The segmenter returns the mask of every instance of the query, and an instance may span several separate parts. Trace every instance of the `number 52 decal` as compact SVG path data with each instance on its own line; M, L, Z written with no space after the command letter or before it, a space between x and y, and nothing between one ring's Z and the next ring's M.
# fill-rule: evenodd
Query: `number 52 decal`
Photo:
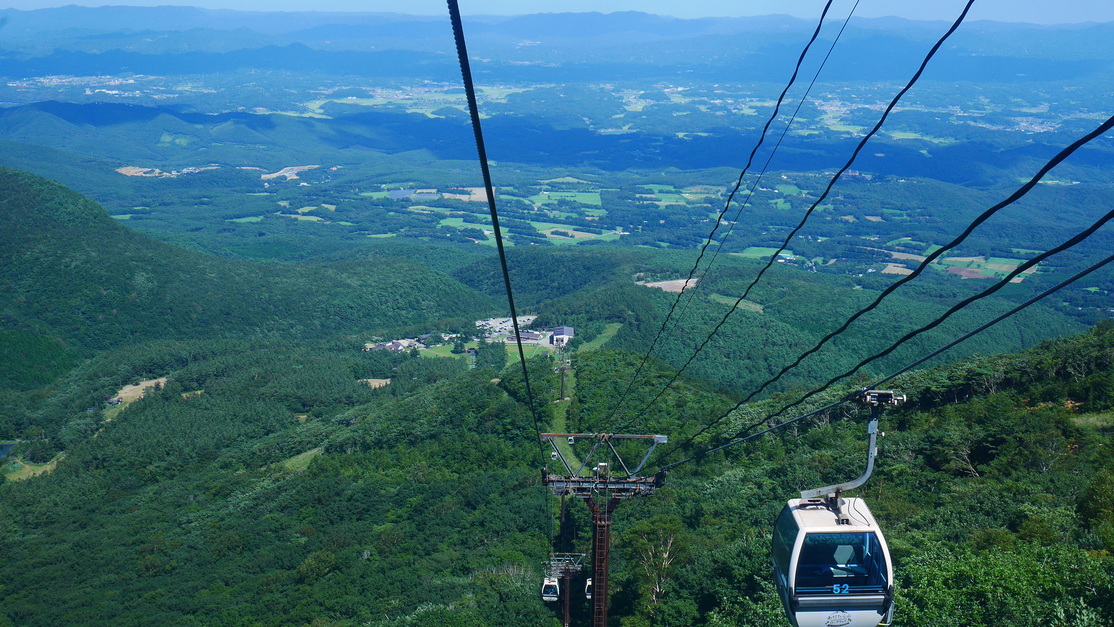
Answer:
M849 594L849 584L834 584L832 587L833 594Z

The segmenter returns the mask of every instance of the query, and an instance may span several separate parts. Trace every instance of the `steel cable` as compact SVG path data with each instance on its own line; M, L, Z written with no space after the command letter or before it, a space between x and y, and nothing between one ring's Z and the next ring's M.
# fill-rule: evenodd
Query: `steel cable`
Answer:
M916 278L935 260L945 252L954 248L964 241L974 229L1005 207L1015 202L1032 190L1049 171L1085 144L1110 130L1114 125L1114 115L1098 127L1062 150L1044 165L1032 178L1004 200L996 204L977 217L962 233L947 244L927 256L913 272L896 281L881 292L871 304L856 312L837 329L824 337L812 348L802 354L792 363L782 368L780 372L762 384L739 403L736 409L751 400L771 384L777 381L786 373L801 363L804 359L820 350L831 339L842 333L858 318L879 306L882 300L902 285ZM685 446L714 426L727 415L724 415L700 429L682 443L663 453L663 458L677 449Z
M746 174L752 164L754 157L764 141L769 128L777 116L787 93L795 82L801 66L811 46L817 38L824 23L825 18L833 0L828 0L823 10L818 23L810 39L806 44L798 59L794 70L788 82L776 102L773 112L765 124L758 140L726 201L724 211L719 213L715 224L702 247L695 262L686 279L680 292L674 300L654 339L644 355L626 388L619 398L611 412L603 423L608 424L618 412L637 380L651 354L662 336L682 296L690 284L708 247L712 242L716 232L722 223L723 216L725 215L741 185ZM782 140L786 132L782 131ZM800 102L797 108L798 112L800 108ZM779 138L778 146L782 143ZM815 75L812 82L816 81ZM768 167L769 160L765 163ZM784 130L788 130L789 124ZM769 157L773 157L773 151ZM803 96L801 102L805 101ZM743 205L747 204L745 199ZM796 116L796 110L793 115Z
M907 84L891 101L876 124L861 140L848 160L832 178L823 193L808 209L798 225L791 231L779 249L771 256L770 260L762 269L728 311L689 358L655 397L627 422L628 424L640 418L664 393L680 376L701 352L730 317L776 260L778 255L786 249L793 236L802 228L817 206L825 200L840 177L848 170L871 137L876 134L899 101L915 84L923 73L928 64L943 44L955 31L963 21L975 0L968 0L964 9L948 30L932 47L916 72ZM749 399L780 377L783 372L751 394ZM794 366L810 353L806 353L790 368ZM819 349L819 344L812 352Z
M760 432L741 437L740 435L765 423L784 412L788 406L740 430L729 442L706 450L674 463L662 466L661 470L666 471L693 460L702 458L708 455L822 413L856 398L865 390L875 389L948 350L979 333L1012 316L1052 294L1114 261L1114 254L1099 261L1078 273L1006 312L929 354L863 388L845 396L839 400L818 409L770 427ZM723 416L724 418L739 408L736 407Z
M502 236L499 222L478 109L458 4L456 0L447 0L453 32L473 129L491 218L509 306L530 411L538 438L538 445L544 462L545 451L542 442L540 424L532 391L524 352ZM547 515L549 522L549 537L553 538L552 527L552 517ZM549 491L546 490L547 513L549 509Z

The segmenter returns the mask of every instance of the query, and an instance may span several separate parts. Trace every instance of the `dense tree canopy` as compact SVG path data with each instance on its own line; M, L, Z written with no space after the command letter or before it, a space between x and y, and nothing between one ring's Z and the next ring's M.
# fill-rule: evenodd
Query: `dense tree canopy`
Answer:
M737 292L754 263L726 265L687 306L688 312L633 379L668 310L671 295L630 280L676 275L685 257L600 249L517 252L523 300L538 308L536 327L573 323L578 339L569 353L564 402L551 353L539 347L526 357L530 393L517 354L500 341L478 341L474 357L363 351L365 334L472 333L470 312L492 313L499 278L487 260L440 272L400 258L289 267L227 262L144 240L108 221L98 207L27 175L0 170L18 246L5 237L0 342L0 442L10 448L0 492L0 624L557 625L556 613L538 598L543 562L553 549L588 552L588 507L570 501L560 542L560 505L538 478L548 457L535 429L601 432L616 428L670 436L646 468L689 457L757 424L822 376L892 336L899 322L919 323L970 288L929 282L888 305L868 331L836 344L763 399L740 407L703 435L696 432L735 406L743 393L873 295L830 276L813 282L780 267L701 359L666 388L698 332L727 312L721 295ZM873 479L859 490L883 525L897 564L897 619L902 627L949 625L1089 627L1114 622L1114 465L1108 452L1114 444L1114 326L1109 323L1009 354L991 348L1019 348L1072 323L1047 308L1014 320L975 346L984 353L905 374L892 384L910 399L884 415L881 452ZM800 490L858 475L865 451L862 410L845 407L674 468L657 495L620 506L613 527L611 615L614 626L769 625L784 620L770 574L770 527L782 504ZM860 377L802 405L801 411L821 406L868 379ZM949 336L943 331L881 366L890 367ZM1005 299L969 312L958 328L1005 308ZM118 405L106 402L141 381L150 387ZM582 597L573 597L578 621L589 611ZM624 443L619 453L637 456L637 443ZM35 290L34 280L60 291Z

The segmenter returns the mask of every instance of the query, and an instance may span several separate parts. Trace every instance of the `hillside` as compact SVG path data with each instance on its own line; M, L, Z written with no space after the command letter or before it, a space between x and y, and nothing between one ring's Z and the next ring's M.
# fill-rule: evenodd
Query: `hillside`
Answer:
M779 627L787 623L771 571L771 526L788 498L860 475L867 452L866 406L847 401L874 384L902 397L882 412L873 476L849 495L868 501L892 551L896 627L1104 627L1114 618L1114 272L1093 272L901 376L884 378L1111 253L1110 228L1016 275L1022 265L1075 235L1114 207L1114 136L1100 134L1045 173L1041 166L1110 116L1114 23L1049 26L967 20L942 40L949 23L853 17L841 25L843 7L820 18L679 19L633 12L464 17L477 99L466 99L445 15L207 10L189 7L62 7L0 14L0 627L175 625L350 627L558 627L560 608L538 594L552 553L595 553L588 503L549 491L547 473L563 473L543 433L593 434L555 439L554 448L613 478L639 459L655 493L619 504L611 528L609 589L596 573L596 600L609 603L610 627ZM568 344L515 344L481 319L508 315L508 289L533 331L560 326ZM589 623L585 570L562 590L576 625ZM477 105L487 141L492 189L483 189L471 117ZM1023 197L983 216L1041 170ZM847 578L858 566L840 557L830 575ZM607 434L653 434L660 447ZM1002 288L947 317L956 303ZM832 595L862 593L838 578ZM615 495L593 481L597 505Z
M335 262L290 264L232 261L149 240L107 216L100 206L53 183L13 170L1 170L7 238L0 245L5 263L0 271L0 311L5 322L0 355L0 387L23 391L49 386L85 358L148 342L231 339L318 343L351 349L381 333L423 334L438 329L465 328L484 314L500 311L504 288L498 264L486 247L453 247L412 238L376 239ZM734 301L761 266L760 260L731 256L709 275L657 343L654 354L675 369L683 366L710 331L727 315L727 321L686 369L687 375L737 395L752 390L835 327L836 322L873 300L888 280L882 277L854 278L804 272L778 264L739 310L729 314ZM574 325L578 330L577 344L594 340L610 325L609 347L641 352L651 348L676 295L636 284L635 277L676 278L688 271L691 253L597 246L593 247L516 247L511 252L512 281L520 307L539 313L538 326ZM916 287L896 292L882 307L770 388L773 393L814 384L854 365L868 351L878 351L911 324L927 322L982 286L957 283L946 276L921 278ZM1018 349L1086 328L1054 309L1036 305L959 347L949 357ZM877 373L895 370L1008 307L1027 290L1024 284L969 307L940 328L921 336L869 368ZM0 422L12 437L35 422L53 439L66 419L39 417L42 392L30 406L7 413ZM132 381L124 376L101 382L101 397ZM151 366L141 378L164 376L166 369Z
M76 405L83 385L162 367L167 383L104 422L100 412L68 418L66 456L49 476L0 484L1 616L16 625L221 623L354 625L554 625L554 612L538 600L539 564L547 554L558 505L537 482L538 450L530 417L514 399L516 370L503 371L504 384L495 386L491 370L465 370L450 360L406 359L377 365L322 346L239 341L165 342L106 354L69 375L47 404ZM909 404L884 416L885 438L875 477L862 491L885 527L898 564L898 625L1099 625L1114 619L1113 508L1110 501L1114 351L1114 332L1109 325L1017 355L985 357L908 375L895 386L912 395ZM833 415L673 471L660 494L617 510L612 557L612 614L621 625L770 625L782 620L768 570L769 529L781 503L800 489L858 472L865 442L861 422ZM596 427L637 360L628 353L605 351L576 354L576 392L568 413L570 429ZM700 387L680 383L636 427L680 440L731 402ZM354 376L391 370L410 387L373 390L353 384ZM547 422L556 383L545 361L533 371ZM585 550L589 541L584 504L571 504L572 549ZM669 537L674 553L669 567L653 568L644 551ZM772 401L744 409L724 432L775 406ZM660 383L671 371L655 365L652 375ZM574 601L575 615L584 618L584 601Z
M465 361L361 351L356 338L380 328L458 326L498 306L499 272L490 254L448 259L433 241L418 260L400 259L423 245L391 241L346 261L294 265L227 260L150 240L124 227L93 202L43 178L0 169L5 237L2 252L3 378L0 382L0 437L15 444L0 476L0 625L104 624L553 625L555 613L538 599L539 565L555 547L559 507L538 482L539 449L519 369L467 368ZM885 438L875 477L862 491L884 525L898 565L898 625L1091 626L1114 620L1114 508L1110 501L1114 375L1114 329L1106 322L1081 335L1051 340L1021 353L981 356L906 375L894 383L911 401L885 416ZM556 404L558 379L547 357L529 360L541 429L600 432L622 421L633 431L667 434L676 446L735 404L739 395L876 293L884 280L818 275L779 265L698 362L640 415L634 416L673 375L701 332L726 311L725 297L754 275L757 260L727 260L690 304L683 324L670 332L617 419L611 412L668 310L673 295L635 282L676 277L692 258L684 252L597 247L517 247L510 256L516 295L539 314L538 325L576 324L578 348L598 338L605 348L571 353L570 402ZM674 469L658 495L619 509L613 534L611 614L620 626L769 625L783 619L768 573L769 528L782 502L798 490L859 473L864 445L861 422L850 408ZM690 447L664 451L650 461L650 469L721 442L901 328L937 315L946 303L977 289L940 277L898 296L862 327L788 379L774 396L742 408ZM1035 308L963 349L988 354L1063 334L1077 324L1052 309ZM888 369L1010 304L995 298L875 368ZM589 539L585 506L569 504L567 547L586 552ZM135 385L150 386L119 407L104 402ZM668 543L670 564L654 567L652 553ZM829 401L846 388L812 401L804 409ZM373 390L367 379L392 381Z
M393 257L293 266L228 261L150 240L118 224L100 206L52 182L8 169L0 169L0 219L5 235L0 242L0 310L7 341L58 341L74 355L87 356L95 352L145 340L227 337L285 337L291 340L367 332L483 313L492 308L492 302L449 277L408 259Z
M886 277L833 276L776 265L734 312L731 308L764 264L758 260L734 257L719 260L719 267L702 278L698 290L687 290L659 339L658 334L678 294L637 285L633 277L671 279L686 276L695 253L618 249L610 247L554 248L513 249L508 256L517 302L537 308L539 326L569 324L581 329L586 342L607 323L621 325L608 347L643 353L655 344L654 355L677 369L693 358L686 373L736 393L748 393L836 328L853 313L871 303L892 280ZM985 285L959 284L944 277L927 276L889 296L882 305L787 375L772 391L782 391L813 385L856 365L865 355L880 351L915 325L927 324L961 299L984 289ZM1020 349L1086 328L1054 308L1037 305L958 346L947 358ZM966 307L940 327L912 340L888 357L866 367L876 375L895 370L1014 306L1011 301L1031 289L1023 285ZM497 261L485 257L453 273L462 282L497 299L504 289ZM707 345L698 354L696 349L711 335Z

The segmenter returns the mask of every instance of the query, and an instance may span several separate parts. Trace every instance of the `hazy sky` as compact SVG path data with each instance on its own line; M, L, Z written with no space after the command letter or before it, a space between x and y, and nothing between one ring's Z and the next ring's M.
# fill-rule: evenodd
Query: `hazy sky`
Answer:
M771 14L786 14L806 18L818 17L825 0L699 0L688 2L673 0L562 0L558 2L534 0L458 0L464 14L510 15L531 13L596 11L605 12L634 10L681 17L745 16ZM0 0L0 7L25 10L74 4L86 6L119 5L182 5L255 11L307 11L405 12L413 14L440 15L446 12L445 0L244 0L196 0L192 1L156 0ZM976 0L968 19L1039 23L1044 24L1114 21L1114 0ZM952 20L964 4L964 0L862 0L856 14L863 17L896 16L914 19ZM845 14L854 0L836 0L832 9Z

